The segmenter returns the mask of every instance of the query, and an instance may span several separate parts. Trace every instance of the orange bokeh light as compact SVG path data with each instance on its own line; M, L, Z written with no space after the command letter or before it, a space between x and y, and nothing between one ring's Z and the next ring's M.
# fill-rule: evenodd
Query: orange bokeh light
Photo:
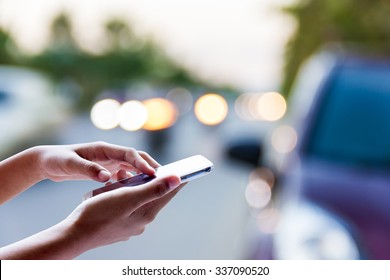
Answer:
M166 99L162 98L154 98L143 101L143 103L148 113L148 118L146 122L143 127L146 130L152 131L165 129L171 126L176 122L177 116L177 109L175 105L170 101Z

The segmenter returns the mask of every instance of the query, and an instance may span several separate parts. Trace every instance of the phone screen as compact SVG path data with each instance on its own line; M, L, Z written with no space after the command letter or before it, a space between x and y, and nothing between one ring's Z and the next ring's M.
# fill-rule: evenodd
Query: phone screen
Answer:
M182 183L184 183L203 176L207 174L212 171L213 165L211 161L200 155L189 157L157 168L155 176L150 176L145 174L141 174L133 176L91 191L84 195L84 200L99 194L109 191L117 189L123 187L130 187L140 185L149 182L155 178L160 177L167 175L176 175L180 177Z
M114 190L118 188L124 187L128 187L140 185L148 182L157 177L155 176L151 176L144 174L139 174L132 177L127 178L114 183L109 184L103 187L96 189L92 191L91 196L93 196L109 191Z

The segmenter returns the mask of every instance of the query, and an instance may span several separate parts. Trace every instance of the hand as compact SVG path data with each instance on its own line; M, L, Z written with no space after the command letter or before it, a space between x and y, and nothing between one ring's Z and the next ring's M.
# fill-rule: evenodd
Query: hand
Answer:
M76 208L66 220L73 225L71 234L77 240L81 240L82 246L80 247L83 251L116 242L126 240L133 236L143 233L147 224L152 222L161 209L166 205L181 188L185 184L179 185L180 181L179 177L171 175L163 178L159 178L145 184L134 187L122 188L112 191L100 194L85 201ZM122 179L120 175L118 179Z
M119 170L124 170L130 172L143 173L154 176L155 168L160 165L151 157L147 153L130 148L110 144L102 142L59 146L41 146L38 159L40 171L43 178L47 178L56 181L70 180L89 179L95 180L100 182L104 182L114 177L115 172Z
M132 236L140 234L144 231L146 225L152 221L163 207L167 204L183 185L179 185L181 180L176 176L168 176L153 180L148 183L136 187L122 188L101 194L85 201L78 206L66 219L50 228L0 249L0 259L72 259L89 250L112 243L126 240Z

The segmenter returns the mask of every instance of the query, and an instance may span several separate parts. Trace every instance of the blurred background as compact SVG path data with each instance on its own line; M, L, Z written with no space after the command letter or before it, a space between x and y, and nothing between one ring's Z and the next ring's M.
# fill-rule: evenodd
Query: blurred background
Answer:
M390 96L389 23L390 1L284 0L143 1L117 0L86 1L60 0L0 0L0 159L35 145L105 141L147 151L162 164L196 154L202 154L214 162L215 170L209 175L187 185L147 228L144 234L124 242L96 249L81 255L81 259L390 259L390 196L388 168L390 161ZM49 227L64 218L79 204L84 193L100 185L84 181L58 183L43 181L14 199L0 206L0 245L6 245Z

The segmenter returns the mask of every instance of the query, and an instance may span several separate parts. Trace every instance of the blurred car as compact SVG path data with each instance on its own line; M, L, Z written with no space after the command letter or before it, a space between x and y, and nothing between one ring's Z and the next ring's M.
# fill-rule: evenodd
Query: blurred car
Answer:
M48 139L52 138L57 127L66 120L68 112L67 108L61 100L54 93L54 86L48 78L36 71L20 67L0 66L0 129L1 133L0 140L0 159L33 144L40 144L50 142Z
M390 259L390 58L367 55L360 52L340 50L323 50L307 62L300 72L290 104L288 115L269 134L258 149L263 156L258 161L261 166L266 166L272 170L277 179L277 185L272 188L272 199L269 204L261 209L257 209L257 216L263 212L272 212L273 228L262 233L270 238L263 238L254 257L258 258L293 259ZM230 154L236 155L248 148L241 144L229 147ZM259 217L259 225L270 222ZM266 253L261 247L269 248ZM252 143L251 150L255 150Z

